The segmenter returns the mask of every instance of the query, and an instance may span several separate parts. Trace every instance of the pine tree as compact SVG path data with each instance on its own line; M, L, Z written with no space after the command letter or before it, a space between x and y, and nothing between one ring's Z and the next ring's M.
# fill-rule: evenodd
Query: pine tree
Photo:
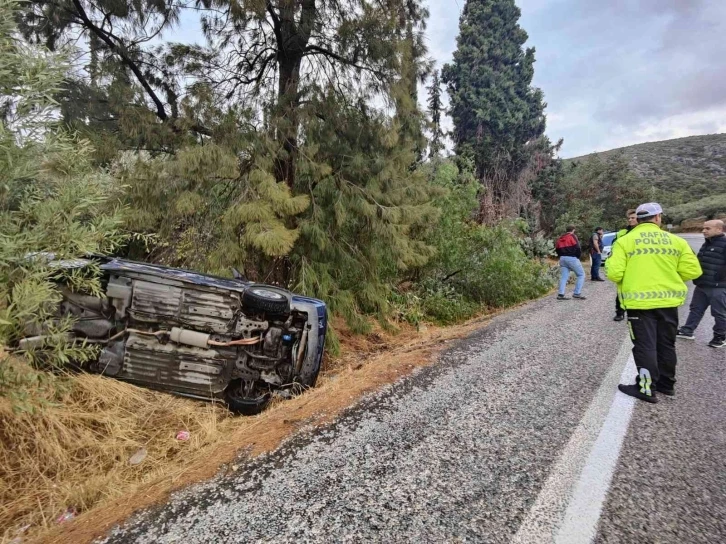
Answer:
M189 146L179 150L173 157L152 157L147 154L128 154L115 165L114 173L126 190L126 199L130 212L129 226L137 231L156 235L162 242L153 248L152 258L166 264L187 267L226 276L232 268L237 268L251 279L273 281L282 279L274 275L277 261L291 252L299 236L299 229L292 224L292 219L306 211L311 200L305 193L294 196L285 182L276 182L272 174L269 160L254 154L248 161L248 166L240 171L239 160L230 147L208 144L203 146Z
M167 43L152 47L143 45L156 28L169 28L185 4L153 4L149 18L140 17L150 0L69 1L57 17L41 9L44 0L33 0L23 24L25 36L40 38L48 28L57 45L81 34L91 49L85 77L72 81L62 98L65 119L90 134L103 151L99 160L108 164L126 190L130 228L157 236L152 246L136 245L129 250L133 256L224 274L234 265L252 280L276 283L327 299L334 310L359 324L361 312L386 314L389 291L400 273L424 261L432 253L421 237L435 215L428 183L415 169L427 144L424 134L424 116L417 102L417 86L429 71L423 34L427 13L420 0L393 0L384 3L353 0L282 0L274 2L211 0L200 3L202 26L208 41L204 46Z
M425 31L428 12L421 4L420 0L405 0L399 7L398 31L396 36L398 63L400 71L391 93L396 105L396 114L394 119L400 126L402 138L412 140L415 150L417 164L425 158L425 151L428 145L425 134L425 117L418 104L418 85L424 83L432 67L432 62L426 58L427 50L425 44Z
M438 157L445 146L443 141L445 136L441 126L442 105L441 94L441 82L438 69L433 71L431 84L428 88L429 93L428 102L428 112L431 119L431 134L429 156L432 158Z
M389 313L388 301L392 286L401 272L423 265L432 255L432 248L423 241L423 233L437 222L438 211L432 204L434 192L421 172L410 167L416 160L415 140L402 134L399 123L372 109L347 107L334 92L317 98L310 106L321 115L316 122L308 124L307 160L300 163L298 183L312 188L310 212L300 224L301 238L291 257L294 268L295 288L305 293L317 295L327 301L335 313L342 315L358 330L365 330L362 312L384 317Z
M275 177L292 188L304 121L299 112L311 89L326 84L351 100L387 99L402 70L400 36L409 30L413 42L423 42L419 29L426 14L418 0L393 0L384 4L345 0L280 0L276 2L253 1L205 0L194 5L143 0L64 0L50 4L45 0L31 0L19 18L22 34L56 49L81 39L89 54L83 67L88 75L74 78L61 98L66 120L76 122L76 129L89 128L96 134L103 133L102 144L127 149L131 147L157 153L172 152L192 142L225 137L206 110L210 103L217 109L247 108L267 111L266 123L276 146L268 151L274 152ZM205 46L167 42L149 46L174 27L185 10L192 10L199 17L208 42Z
M179 19L183 8L181 4L151 0L130 1L122 0L62 0L58 2L43 0L30 0L17 15L18 28L26 38L47 47L52 51L79 46L89 52L88 56L80 56L78 68L57 96L65 121L86 135L95 136L102 132L109 144L117 143L120 148L137 147L168 150L169 146L181 145L180 139L189 134L196 137L211 136L213 130L191 118L184 119L184 106L187 101L183 78L169 55L161 55L158 47L145 45L158 39L162 32L170 30Z
M304 159L300 161L300 173L295 188L302 192L307 186L311 199L311 212L301 223L300 244L292 256L296 286L304 292L318 295L328 301L335 312L343 315L361 331L365 323L359 318L361 313L375 314L382 318L388 315L391 288L400 274L422 265L434 252L423 240L423 235L434 223L439 211L431 204L436 191L417 168L427 144L423 131L424 117L417 100L417 86L429 71L423 32L427 14L418 1L407 0L401 4L390 42L392 68L396 75L386 93L396 110L391 118L364 102L352 103L331 86L311 93L312 105L301 110L306 135Z
M513 187L531 159L530 145L543 135L545 128L543 93L531 85L534 72L535 52L533 48L523 49L528 36L518 23L521 13L513 0L467 0L460 21L460 30L453 62L444 67L442 77L450 96L450 110L454 125L454 137L456 153L473 157L477 174L485 187L484 196L495 208L501 208L510 194L517 192Z

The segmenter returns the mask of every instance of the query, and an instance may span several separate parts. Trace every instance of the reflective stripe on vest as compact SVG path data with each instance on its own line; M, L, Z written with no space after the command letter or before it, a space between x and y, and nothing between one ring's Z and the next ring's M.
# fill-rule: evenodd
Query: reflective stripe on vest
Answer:
M633 256L644 255L652 255L656 254L676 256L679 257L681 256L681 252L674 248L654 248L639 248L627 253L627 257L632 258Z
M621 293L622 298L628 300L643 300L650 299L673 298L685 298L687 295L687 291L651 291L649 292L627 292Z

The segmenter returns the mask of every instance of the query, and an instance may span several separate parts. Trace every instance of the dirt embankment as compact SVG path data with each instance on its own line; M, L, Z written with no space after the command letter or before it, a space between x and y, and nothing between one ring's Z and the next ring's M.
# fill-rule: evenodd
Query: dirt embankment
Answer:
M0 543L31 542L79 544L93 540L137 510L165 500L172 491L215 475L220 469L233 472L242 461L273 449L302 426L323 424L364 395L411 372L414 368L430 364L448 341L459 338L483 326L492 314L449 328L427 326L418 331L405 325L397 336L380 331L364 336L349 334L341 323L335 323L342 338L342 355L328 360L316 388L291 400L275 402L265 413L254 417L232 417L223 407L183 399L97 376L83 375L72 378L61 402L40 406L33 413L15 413L7 400L0 402ZM177 440L177 431L189 431L189 440ZM58 521L65 515L71 519Z

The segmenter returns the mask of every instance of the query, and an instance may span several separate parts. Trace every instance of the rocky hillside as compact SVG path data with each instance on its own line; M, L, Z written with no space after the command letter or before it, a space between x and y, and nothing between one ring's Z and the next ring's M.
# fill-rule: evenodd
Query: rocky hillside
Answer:
M726 134L712 134L639 144L575 158L567 161L581 161L593 156L608 158L622 154L636 173L650 181L656 188L660 199L667 205L673 205L687 203L708 197L726 193Z

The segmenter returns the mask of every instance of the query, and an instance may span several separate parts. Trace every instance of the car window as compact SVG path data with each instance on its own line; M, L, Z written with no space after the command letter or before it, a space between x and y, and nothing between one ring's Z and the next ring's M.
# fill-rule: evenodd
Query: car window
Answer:
M608 233L603 235L603 246L607 246L612 245L617 233Z

